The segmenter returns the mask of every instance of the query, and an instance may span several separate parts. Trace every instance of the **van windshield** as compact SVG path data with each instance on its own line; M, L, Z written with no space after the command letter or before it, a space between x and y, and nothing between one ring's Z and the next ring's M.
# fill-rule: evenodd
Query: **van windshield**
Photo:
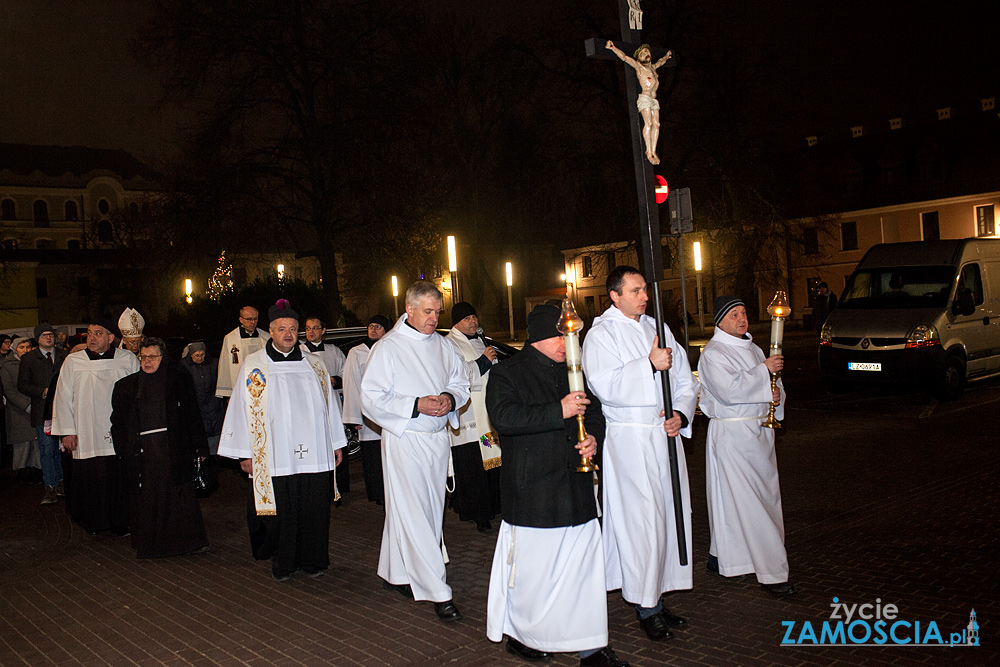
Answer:
M920 266L912 267L873 268L858 271L850 278L838 308L883 309L945 308L954 283L955 267L947 266Z

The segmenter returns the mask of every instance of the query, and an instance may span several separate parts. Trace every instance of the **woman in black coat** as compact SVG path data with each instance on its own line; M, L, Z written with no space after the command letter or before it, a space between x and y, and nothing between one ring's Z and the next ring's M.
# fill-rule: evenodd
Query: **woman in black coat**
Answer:
M185 371L166 362L166 344L159 338L146 338L140 352L140 371L119 380L115 385L112 396L111 435L121 466L124 492L129 495L132 544L138 558L160 557L207 551L208 545L204 524L192 482L195 475L195 458L208 456L206 437L191 378Z

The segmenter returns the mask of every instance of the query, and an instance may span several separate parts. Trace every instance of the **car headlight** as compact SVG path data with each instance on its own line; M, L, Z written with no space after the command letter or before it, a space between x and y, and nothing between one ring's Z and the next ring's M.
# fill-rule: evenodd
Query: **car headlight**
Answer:
M820 336L820 346L832 346L832 327L828 324L824 324L821 329Z
M928 347L937 345L941 345L938 333L934 326L921 324L914 327L907 336L905 348L911 348Z

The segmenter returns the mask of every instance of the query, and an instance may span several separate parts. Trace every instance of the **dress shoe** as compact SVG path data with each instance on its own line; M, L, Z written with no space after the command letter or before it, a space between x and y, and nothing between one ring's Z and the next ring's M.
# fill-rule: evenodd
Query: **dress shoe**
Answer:
M210 546L206 544L193 550L187 553L189 555L200 554L206 553L210 551Z
M406 597L413 599L413 593L409 584L392 584L382 579L382 586L385 590L397 592Z
M537 662L540 661L548 661L552 658L550 653L529 647L514 639L508 636L506 644L506 651L527 661Z
M630 667L629 663L619 658L610 647L606 647L593 654L585 658L581 658L580 663L581 667Z
M131 535L130 527L116 527L111 529L112 534L119 537L126 537Z
M674 635L670 631L667 623L660 613L654 614L644 619L640 617L637 611L637 617L640 626L651 640L658 641L671 639Z
M762 583L761 586L765 591L776 597L783 597L795 594L797 591L793 585L786 581L781 583L771 584L766 584Z
M66 495L65 494L64 484L63 480L59 480L55 486L56 495L61 497Z
M685 617L678 616L673 614L664 606L660 614L666 624L671 628L678 628L685 627L688 623Z
M291 578L291 574L286 572L280 571L272 570L271 576L274 581L279 582L286 582Z
M435 611L439 619L445 622L452 622L462 619L462 615L452 600L450 600L443 602L435 602L434 605Z
M483 533L487 533L492 531L492 525L490 520L477 520L476 522L477 530Z
M325 575L325 570L318 568L301 568L301 573L307 577L312 578L317 578Z

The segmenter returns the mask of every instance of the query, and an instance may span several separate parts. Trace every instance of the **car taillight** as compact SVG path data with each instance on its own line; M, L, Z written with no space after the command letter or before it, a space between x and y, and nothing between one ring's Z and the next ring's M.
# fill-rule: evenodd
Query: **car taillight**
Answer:
M821 330L820 335L820 346L832 346L832 329L829 324L824 324Z

